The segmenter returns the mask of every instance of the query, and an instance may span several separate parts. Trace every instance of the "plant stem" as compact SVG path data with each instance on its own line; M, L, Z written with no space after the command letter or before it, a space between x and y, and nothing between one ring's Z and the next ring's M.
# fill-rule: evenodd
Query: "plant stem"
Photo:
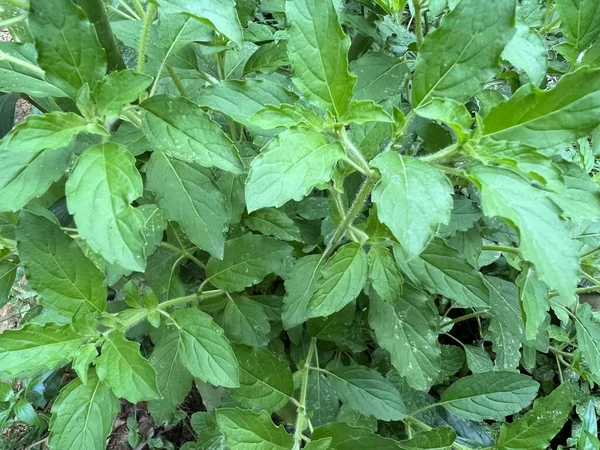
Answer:
M345 217L346 213L342 200L339 193L332 187L329 190L331 196L334 201L337 210L340 217ZM350 226L348 232L352 240L358 242L357 238L351 228Z
M113 12L120 15L121 16L128 20L136 20L135 17L131 16L128 14L109 4L107 4L106 7Z
M187 97L187 94L181 80L175 71L171 66L167 65L166 68L169 74L181 96L186 97Z
M339 130L338 135L342 144L347 152L349 157L356 163L356 165L362 169L361 171L365 176L369 177L373 176L375 172L371 169L368 163L360 151L355 145L349 138L345 129L343 127Z
M143 74L145 69L146 55L146 50L148 37L151 26L154 18L154 14L156 9L156 4L151 2L150 2L147 7L145 14L143 27L141 35L138 53L138 58L137 71Z
M138 13L131 8L127 3L125 0L117 0L122 7L127 10L134 20L141 20L141 18ZM142 12L143 14L143 10L142 8Z
M459 178L465 178L465 174L461 171L456 169L441 165L436 164L432 164L433 166L446 173L450 175L455 176Z
M227 292L223 290L218 289L216 290L208 291L194 294L189 296L181 297L166 301L158 305L158 309L164 310L170 308L184 304L195 302L221 296Z
M144 10L143 6L140 1L141 0L133 0L133 4L140 18L145 18L146 14L146 13Z
M188 24L192 19L188 18L184 24L181 27L179 31L173 40L160 64L159 68L155 77L155 79L150 92L150 97L154 95L155 92L162 73L166 64L167 60L171 54L177 42ZM171 71L168 72L171 74Z
M457 143L455 143L435 153L430 154L422 157L420 159L427 162L433 162L437 161L442 160L457 153L461 146Z
M415 32L417 39L417 44L419 49L421 48L423 41L422 21L421 0L412 0L414 11L415 28Z
M580 259L582 259L592 255L597 252L600 252L600 247L597 247L593 249L586 252L582 255L581 254Z
M487 315L490 313L487 311L475 311L475 312L461 316L457 318L448 320L440 324L440 328L445 328L445 327L477 317L485 315Z
M308 388L309 375L311 367L311 363L316 349L316 339L312 338L308 353L302 371L302 381L299 405L297 409L297 416L295 429L293 450L300 450L303 437L303 432L305 428L306 418L306 400Z
M95 27L99 40L106 52L107 58L108 71L125 70L126 66L119 50L117 42L112 31L104 5L103 0L79 0L78 4L84 11L88 18Z
M195 264L204 269L206 268L206 265L201 261L190 253L188 252L184 249L171 244L167 242L162 242L161 241L160 246L171 250L177 253L186 257L195 263Z
M46 76L45 75L45 71L40 68L32 64L7 54L4 52L0 51L0 61L5 61L26 68L31 71L42 77Z
M482 248L483 251L497 251L501 252L508 253L520 254L520 250L518 248L506 246L492 245L484 245Z
M16 24L21 22L27 19L29 13L25 13L18 16L4 20L0 21L0 27L9 27Z

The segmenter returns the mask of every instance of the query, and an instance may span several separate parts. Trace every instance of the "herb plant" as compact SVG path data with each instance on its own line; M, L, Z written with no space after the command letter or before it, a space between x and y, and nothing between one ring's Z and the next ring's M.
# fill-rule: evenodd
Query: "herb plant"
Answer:
M599 448L596 423L600 374L600 316L588 294L600 290L600 132L600 7L597 0L327 0L110 0L3 0L3 25L10 28L15 42L0 42L0 75L4 136L0 144L0 300L5 304L19 266L40 299L18 328L0 334L0 424L23 422L47 431L50 450L104 450L115 418L126 402L146 408L154 422L153 438L140 442L135 420L130 417L131 447L246 450L473 449ZM20 93L37 111L11 129L11 107ZM168 434L179 422L192 426L196 433L184 444ZM203 400L195 410L182 406L192 391ZM39 386L56 385L40 397Z

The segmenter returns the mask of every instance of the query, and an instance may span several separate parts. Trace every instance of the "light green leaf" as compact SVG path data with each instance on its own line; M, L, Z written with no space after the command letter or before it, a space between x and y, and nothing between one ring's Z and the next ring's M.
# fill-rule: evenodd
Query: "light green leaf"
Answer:
M332 440L331 438L325 438L317 440L313 440L305 445L304 449L307 450L326 450L330 448L330 444Z
M81 345L81 337L68 327L50 324L43 327L36 324L29 324L19 329L4 331L0 336L0 379L13 378L20 374L26 374L44 368L51 369L61 362L68 362Z
M23 65L4 60L0 62L0 91L7 93L22 93L34 97L44 97L48 96L59 97L67 97L68 95L60 89L46 81L45 76L43 73L30 69ZM1 52L11 57L28 64L37 65L37 53L32 43L0 42L0 49Z
M394 255L399 266L402 270L414 283L422 285L429 291L443 295L455 301L460 307L489 307L489 292L480 273L463 258L458 251L450 247L438 238L434 238L427 247L419 256L409 259L404 253L402 247L394 245Z
M244 186L245 178L244 176L236 176L228 172L222 172L216 182L219 189L223 194L225 199L225 206L228 213L230 225L235 225L239 223L245 210Z
M256 113L249 119L252 124L260 128L266 129L285 128L291 128L299 126L305 126L315 131L320 131L323 127L324 123L324 119L318 115L312 110L300 103L293 104L295 105L283 104L279 106L268 105Z
M537 395L539 384L530 377L518 373L498 371L476 374L460 378L447 388L441 398L441 403L450 412L464 418L477 421L486 420L502 420L507 416L520 411L531 404Z
M448 179L443 172L427 163L411 157L404 157L394 152L386 152L376 157L370 164L381 172L382 178L376 186L372 195L373 202L377 205L377 214L382 223L388 226L405 251L410 257L419 255L428 244L440 224L449 222L453 204L452 195L453 189Z
M378 344L390 353L391 362L400 375L404 377L409 385L415 389L426 391L433 385L440 371L441 362L440 357L441 351L438 339L437 323L438 317L437 311L426 296L413 288L407 286L403 294L397 298L393 304L386 303L377 296L371 296L369 315L369 324L375 332Z
M352 427L344 422L339 422L327 424L315 429L312 436L312 440L322 440L327 438L332 439L328 450L353 450L358 449L381 450L398 450L398 446L395 440L382 437L373 433L370 429L361 427Z
M0 145L0 149L15 152L38 152L45 149L56 149L68 146L72 139L79 133L92 133L107 136L108 134L105 128L95 123L90 122L75 113L54 112L41 115L31 115L12 129L10 133L5 136Z
M449 224L440 226L439 233L443 237L455 235L458 232L467 232L479 221L482 215L481 210L474 204L472 200L463 197L455 196L453 199L453 208Z
M289 65L286 43L285 41L280 41L276 42L272 42L261 45L250 57L246 63L244 69L244 74L255 72L268 73L276 72L280 67Z
M183 363L180 356L179 337L178 333L173 333L162 339L154 349L149 359L150 363L156 372L157 376L157 386L162 398L158 400L150 400L148 403L148 410L154 419L155 423L159 424L170 420L178 407L185 399L192 387L193 376L188 372Z
M198 105L218 111L230 117L237 122L250 127L254 124L251 118L259 111L269 105L275 107L285 104L296 104L299 100L297 95L287 90L280 84L272 81L260 79L247 79L243 81L235 80L223 81L217 84L210 85L205 88L197 95L192 98Z
M525 338L531 342L536 339L548 315L549 307L549 296L548 288L539 279L536 273L531 267L522 272L516 283L520 286L520 295L521 305L525 322Z
M407 413L406 408L400 394L394 386L377 371L361 366L349 366L336 369L328 377L333 387L342 401L355 410L365 415L371 415L380 420L389 421L401 420Z
M126 339L120 331L114 330L106 335L101 354L97 360L96 365L99 378L119 397L134 403L146 400L155 400L161 397L157 384L157 374L152 366L140 353L140 344Z
M75 97L77 90L87 83L91 85L102 78L106 71L106 54L99 41L94 27L87 19L80 7L68 0L31 0L29 9L28 26L35 39L39 65L46 73L46 79L71 97Z
M516 371L521 360L521 339L513 333L511 329L506 326L506 324L498 320L494 317L491 321L488 330L492 344L492 348L495 354L495 370L506 371Z
M252 346L258 347L267 345L269 341L270 324L266 313L260 304L254 301L244 297L237 297L234 299L229 299L224 310L222 322L224 331L231 341Z
M98 117L111 117L118 116L121 112L124 106L138 99L138 96L146 90L152 83L152 78L146 75L145 75L129 69L117 72L111 72L95 85L91 93L91 97L96 109L96 113Z
M190 240L197 246L218 257L222 257L225 243L224 233L227 229L228 216L223 195L212 180L210 171L192 163L184 162L169 158L160 151L154 151L146 168L147 176L147 188L153 192L159 206L165 213L166 219L178 222Z
M338 117L343 115L351 99L356 78L348 72L348 52L350 40L345 34L341 26L335 9L331 0L290 0L285 3L286 15L290 24L287 43L288 55L292 69L294 82L300 89L306 98L323 110L328 110Z
M15 263L4 261L0 261L0 307L4 306L8 302L9 298L16 276L17 270L19 266Z
M562 161L552 167L559 170L559 176L561 179L555 182L548 182L548 186L555 192L549 193L550 199L560 207L563 211L563 215L575 222L595 221L600 215L600 185L589 176L588 171L583 169L578 164Z
M460 142L466 142L470 133L470 129L473 119L467 108L463 104L449 98L440 99L438 98L433 98L428 102L418 107L415 111L417 115L429 119L439 121L445 124L454 131Z
M87 384L89 377L88 375L90 366L94 361L98 355L98 351L96 343L87 343L79 348L73 360L72 365L73 370L77 373L78 377L82 380L83 384Z
M494 369L494 365L487 351L481 347L477 347L469 345L465 345L464 347L466 358L466 362L467 366L471 372L475 374L479 373L490 372Z
M330 143L324 135L304 129L294 129L282 132L271 141L252 162L246 185L246 204L249 212L266 207L279 207L291 200L299 201L307 195L319 184L330 180L334 166L340 159L344 158L344 151L339 143Z
M195 162L205 167L216 167L236 174L243 173L243 166L234 143L223 132L219 125L215 122L197 105L183 97L172 97L164 95L150 97L139 106L144 110L143 119L143 128L150 142L169 156L188 162Z
M356 85L354 89L354 100L371 100L375 102L380 102L387 99L401 94L405 88L410 76L410 72L407 64L402 59L377 52L369 52L350 64L350 68L352 72L357 78Z
M373 245L369 251L368 255L369 269L369 279L375 291L385 300L391 304L395 304L398 299L401 295L403 291L403 278L393 256L387 248L377 245Z
M59 229L59 227L45 218L23 211L21 215L16 231L19 255L24 266L28 282L42 298L41 303L55 310L64 316L71 317L83 306L90 312L102 312L106 308L107 290L106 283L102 274L91 261L85 257L83 252L74 240Z
M522 144L542 149L551 148L570 143L591 133L600 123L600 69L583 67L573 72L563 75L552 89L544 91L530 85L523 86L508 100L495 106L484 119L483 135L497 141L517 141Z
M370 100L360 100L351 102L340 119L341 122L345 124L362 124L372 122L376 122L393 123L394 121L392 117L379 105Z
M526 25L518 23L515 35L507 45L502 54L502 58L506 60L515 67L524 71L535 86L538 86L545 80L548 63L548 51L546 47L545 42L540 35Z
M561 29L567 39L567 43L571 45L577 54L581 52L600 35L600 5L594 0L557 0L556 4L561 22Z
M262 347L251 347L243 345L234 345L233 348L240 366L240 387L232 391L232 396L246 407L251 408L259 408L268 412L273 412L283 408L294 394L294 385L292 375L288 363L278 355Z
M503 324L517 339L522 340L524 336L524 323L521 311L521 307L518 294L519 294L517 286L513 283L496 277L486 276L485 281L490 293L490 300L491 312L497 320Z
M292 247L285 243L272 238L251 234L247 234L241 237L226 241L223 259L219 260L213 257L209 259L206 270L207 278L215 286L231 293L241 291L261 281L269 274L277 270L285 260L291 257Z
M594 319L591 308L589 304L583 304L578 308L575 323L577 334L579 350L581 351L584 361L592 373L596 378L600 378L600 323Z
M517 450L524 449L533 450L537 449L542 450L547 448L551 440L560 432L568 418L573 406L572 387L567 383L561 385L546 397L536 400L531 411L511 423L503 424L494 448L498 450Z
M456 433L451 427L440 427L425 431L417 434L408 440L398 442L398 446L403 450L450 450L456 438Z
M307 308L310 300L317 287L317 281L321 275L322 260L321 255L308 255L297 260L285 282L285 292L282 317L284 328L288 330L305 322L308 318Z
M282 426L275 426L272 421L269 414L265 412L256 413L252 411L233 408L217 409L217 421L219 428L231 450L291 450L294 441L293 436L289 435Z
M75 379L62 389L52 407L52 416L49 427L50 433L48 444L51 449L70 450L93 450L105 448L107 439L113 427L114 420L120 409L119 401L112 393L99 379L91 370L85 384L79 379Z
M214 0L210 1L202 0L196 0L192 2L185 0L160 0L159 3L161 8L165 14L183 14L194 18L208 24L216 30L234 42L237 46L241 46L243 41L243 34L236 10L234 0Z
M239 387L238 362L228 341L223 335L223 330L217 326L209 315L195 308L178 309L170 315L178 326L179 340L179 349L181 361L193 376L216 386Z
M66 184L67 203L70 211L74 216L80 234L94 251L101 254L109 263L116 263L126 269L143 271L146 265L145 256L144 218L142 212L129 205L143 194L142 179L135 165L135 158L123 147L110 142L91 147L80 156L76 166Z
M322 267L320 276L316 284L316 289L309 302L307 308L308 317L314 317L327 316L339 311L359 295L367 279L368 267L368 257L359 243L351 243L340 247L336 252Z
M560 211L546 196L544 192L533 187L526 178L511 170L503 168L479 166L471 169L470 174L480 186L484 213L489 217L498 216L507 219L519 229L521 253L525 259L533 263L540 279L550 287L555 289L567 299L573 294L579 279L578 273L579 267L576 243L571 239L565 223L560 219Z
M514 34L515 8L516 4L515 0L502 0L489 3L476 0L461 0L442 20L439 28L427 35L417 57L412 87L412 103L414 108L429 102L433 97L448 98L461 102L465 101L480 90L487 81L495 75L499 67L501 53Z
M264 235L271 236L284 241L293 241L302 242L303 240L300 230L294 221L288 215L281 211L273 208L266 208L253 212L244 219L244 224L253 231L259 232Z

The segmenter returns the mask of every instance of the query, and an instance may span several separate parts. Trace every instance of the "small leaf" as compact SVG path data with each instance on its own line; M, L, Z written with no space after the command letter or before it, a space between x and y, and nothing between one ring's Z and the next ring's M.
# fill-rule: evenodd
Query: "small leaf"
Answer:
M285 283L286 295L285 293L282 315L283 325L286 330L293 328L305 322L308 318L307 308L310 300L317 287L317 281L321 275L322 260L321 255L309 255L297 260L292 269Z
M113 117L118 116L126 105L137 100L138 96L146 90L152 83L152 78L146 75L138 73L129 69L117 72L111 72L95 85L91 93L91 98L95 106L98 117Z
M535 86L539 86L545 80L548 63L548 52L545 42L541 36L532 29L525 25L519 23L517 26L517 32L505 48L502 54L502 58L506 60L516 67L524 71Z
M428 119L440 121L445 124L454 131L460 142L466 142L470 133L470 129L473 119L467 108L463 104L449 98L440 99L438 98L433 98L427 103L420 106L414 111L420 116Z
M584 304L578 308L575 323L579 348L582 354L584 361L592 373L596 377L600 377L600 323L594 319L590 305Z
M464 346L465 351L466 359L467 366L471 372L475 374L480 373L490 372L494 370L494 365L487 351L481 347L477 347L469 345Z
M549 309L549 293L545 284L540 281L536 273L532 268L528 268L521 273L520 278L516 279L520 289L520 295L521 305L525 321L525 338L531 341L536 339L547 317Z
M11 291L17 274L18 264L4 261L0 261L0 307L4 306L8 302Z
M270 326L267 314L259 303L244 297L237 297L234 299L229 299L223 313L223 329L230 340L243 344L258 347L267 345L269 341Z
M340 120L343 124L362 124L370 122L376 122L393 123L394 121L392 117L379 105L370 100L351 101Z
M282 426L275 426L270 417L266 412L257 413L247 410L229 408L217 410L217 421L220 431L224 435L228 445L231 450L260 450L264 449L275 450L291 450L294 441L292 436L288 434Z
M567 0L557 0L556 5L560 19L561 28L567 39L567 41L574 49L578 53L582 51L600 35L600 9L594 0L582 0L575 2Z
M371 100L375 102L380 102L396 96L402 93L405 88L410 76L410 71L407 64L403 59L391 56L378 52L369 52L350 64L351 72L356 75L357 79L356 85L354 89L354 100Z
M328 450L348 450L361 449L384 450L398 450L398 445L396 441L374 434L370 429L361 427L352 427L344 422L337 422L328 424L315 429L312 436L313 440L322 440L327 438L332 439Z
M266 208L255 211L245 218L244 222L246 226L252 230L267 236L272 236L279 240L288 241L293 241L302 242L303 240L300 230L294 221L288 215L281 211L273 208Z
M440 427L425 431L417 434L408 440L398 442L398 446L403 450L450 450L456 438L456 433L451 427Z
M383 299L391 304L395 304L402 293L403 289L403 278L393 256L387 248L377 245L373 245L369 251L368 255L369 269L369 279L374 289Z
M278 106L268 105L254 114L249 120L252 124L261 128L269 130L279 128L293 128L302 125L316 131L322 130L324 123L323 118L318 115L311 109L299 103L293 105L285 104Z

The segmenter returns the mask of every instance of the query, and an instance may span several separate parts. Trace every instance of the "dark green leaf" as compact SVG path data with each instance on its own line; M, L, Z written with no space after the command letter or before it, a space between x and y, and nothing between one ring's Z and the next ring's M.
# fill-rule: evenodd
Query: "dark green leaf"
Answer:
M231 450L260 450L264 449L275 450L291 450L293 443L293 437L287 433L283 427L274 425L269 415L265 412L257 413L248 410L232 409L221 409L217 410L217 420L219 428Z

